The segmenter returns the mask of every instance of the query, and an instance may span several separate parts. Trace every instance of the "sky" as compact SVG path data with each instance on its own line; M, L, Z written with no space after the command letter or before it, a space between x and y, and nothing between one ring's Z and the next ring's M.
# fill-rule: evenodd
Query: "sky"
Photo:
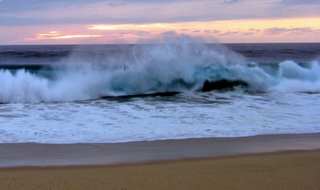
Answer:
M226 43L262 43L285 42L320 42L320 0L54 0L50 1L40 0L0 0L0 45L29 44L100 44L135 43L148 43L158 40L184 35L190 36L201 39L209 43L217 42Z

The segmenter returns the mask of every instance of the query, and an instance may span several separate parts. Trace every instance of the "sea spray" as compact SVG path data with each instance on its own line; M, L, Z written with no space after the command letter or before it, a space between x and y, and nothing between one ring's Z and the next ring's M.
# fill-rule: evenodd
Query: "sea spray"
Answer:
M279 64L279 73L277 77L278 79L278 84L276 85L271 86L268 90L272 91L289 92L301 92L316 93L320 93L320 66L319 62L315 61L309 64L305 64L305 66L303 67L292 61L286 61Z

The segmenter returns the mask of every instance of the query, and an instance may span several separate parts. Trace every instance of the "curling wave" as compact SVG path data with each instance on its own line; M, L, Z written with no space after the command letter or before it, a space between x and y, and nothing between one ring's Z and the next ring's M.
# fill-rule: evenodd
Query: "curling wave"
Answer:
M128 54L107 54L97 61L97 57L79 57L72 55L56 64L45 68L29 67L3 67L0 71L0 103L29 102L65 101L95 99L103 97L128 96L150 94L184 92L223 90L231 90L237 87L253 92L270 92L274 91L289 92L311 92L316 93L320 92L320 66L318 61L307 64L301 64L290 61L270 64L254 63L248 63L243 56L223 48L209 48L205 45L200 45L184 43L178 44L133 46Z

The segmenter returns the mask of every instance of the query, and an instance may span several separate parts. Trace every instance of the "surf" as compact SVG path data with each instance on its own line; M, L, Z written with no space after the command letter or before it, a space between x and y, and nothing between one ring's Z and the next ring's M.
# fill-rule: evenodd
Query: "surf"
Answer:
M130 45L128 49L112 51L100 49L99 51L87 50L84 54L73 53L62 59L50 64L43 63L4 65L0 66L0 103L40 102L67 101L96 99L109 97L126 97L150 95L167 95L179 93L186 93L215 91L219 93L230 90L241 89L245 92L297 92L320 93L320 68L318 60L307 63L299 63L289 60L278 63L270 63L248 62L244 56L218 44L213 46L201 43L191 43L185 40L181 42L161 44Z

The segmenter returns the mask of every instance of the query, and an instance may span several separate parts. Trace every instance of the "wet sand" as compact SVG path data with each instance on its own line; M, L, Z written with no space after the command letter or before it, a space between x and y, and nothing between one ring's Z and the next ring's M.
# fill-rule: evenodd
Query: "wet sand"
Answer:
M320 189L320 134L308 134L306 135L273 135L244 138L229 138L195 139L145 142L106 144L47 145L30 143L24 144L0 144L0 189Z
M0 169L0 189L320 189L320 151L294 151L288 152L226 157L172 161L166 161L141 164L135 164L100 166L49 167L25 167Z

